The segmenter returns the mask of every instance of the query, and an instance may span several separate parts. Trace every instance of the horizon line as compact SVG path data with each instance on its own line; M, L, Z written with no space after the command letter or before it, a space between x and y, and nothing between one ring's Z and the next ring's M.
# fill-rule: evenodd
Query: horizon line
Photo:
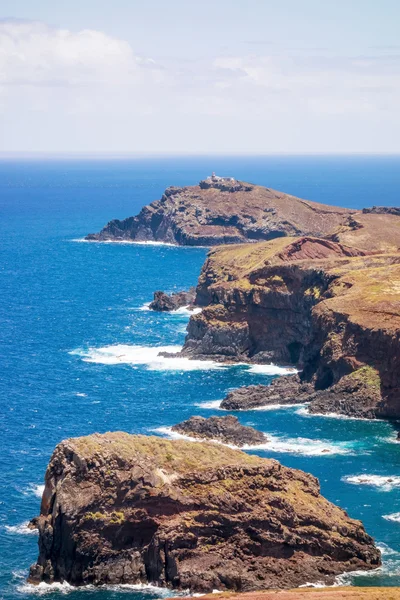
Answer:
M175 152L149 151L117 151L113 152L103 151L24 151L0 151L0 160L15 159L95 159L103 160L106 159L117 159L130 158L134 159L147 158L240 158L257 158L268 157L291 156L299 158L316 156L327 157L331 156L340 157L362 156L367 157L379 156L386 157L396 157L400 156L400 151L396 152L389 151L381 152L350 151L346 152L315 151L295 152L290 151L270 152L253 152L249 153L231 152L195 152L179 151Z

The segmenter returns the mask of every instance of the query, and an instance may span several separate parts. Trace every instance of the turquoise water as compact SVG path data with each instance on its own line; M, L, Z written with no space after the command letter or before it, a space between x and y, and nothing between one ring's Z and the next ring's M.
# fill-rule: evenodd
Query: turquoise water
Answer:
M46 593L51 598L67 591L71 598L83 594L110 599L130 593L137 598L160 597L160 590L123 588L96 590L32 589L23 582L37 555L37 535L25 531L24 522L38 514L44 473L54 446L65 437L115 430L149 434L195 414L207 416L219 413L217 403L232 387L270 381L270 376L237 366L217 369L215 365L157 360L157 347L183 344L188 314L156 314L145 309L155 289L180 290L195 284L207 249L113 244L91 244L78 241L87 233L99 230L108 220L136 214L142 205L159 197L166 185L192 184L212 171L259 183L311 199L344 206L359 207L375 204L397 205L400 180L400 158L269 157L265 158L220 158L111 161L0 162L0 208L1 222L0 257L0 382L2 451L0 455L0 595L8 600ZM242 423L255 426L273 438L269 448L256 450L260 455L276 458L286 465L310 471L320 479L323 494L363 522L384 551L384 567L376 573L350 578L355 585L400 585L400 517L382 518L400 512L400 444L395 444L396 424L306 416L300 408L252 412L238 414ZM360 475L371 475L374 485L363 484Z

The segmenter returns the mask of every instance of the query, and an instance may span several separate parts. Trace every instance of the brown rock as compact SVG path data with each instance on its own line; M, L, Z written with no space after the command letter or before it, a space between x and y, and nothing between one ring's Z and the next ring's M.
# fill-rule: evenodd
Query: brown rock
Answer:
M209 592L214 589L247 591L269 588L288 588L315 581L332 582L338 573L360 569L369 570L380 565L380 554L360 522L350 519L346 513L321 496L318 482L313 476L280 465L277 461L262 459L218 444L176 441L116 432L67 440L56 447L46 473L45 487L39 520L39 555L37 563L31 567L29 579L31 583L62 581L75 585L92 584L147 583L199 592Z
M156 291L152 302L150 303L149 308L154 311L167 312L176 310L182 307L191 306L193 305L195 298L195 288L191 288L189 291L185 291L168 294L162 291Z
M231 444L238 447L259 445L268 442L267 436L263 433L251 427L241 425L237 417L232 416L214 417L206 418L198 416L194 416L183 422L172 427L173 431L193 437L201 439L209 439L227 444Z

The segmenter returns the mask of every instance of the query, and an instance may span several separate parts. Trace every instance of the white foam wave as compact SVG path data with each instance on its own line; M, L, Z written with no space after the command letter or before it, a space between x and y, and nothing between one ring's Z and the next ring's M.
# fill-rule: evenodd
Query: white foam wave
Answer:
M181 350L181 346L164 346L156 347L125 345L120 344L118 345L112 345L99 348L80 349L70 352L70 354L80 356L84 362L104 364L106 365L127 364L134 366L145 366L148 370L157 371L162 371L166 370L173 371L214 370L226 368L226 365L209 360L192 360L185 357L169 357L159 356L160 352L167 352L172 354L176 354Z
M269 441L264 444L252 446L244 446L243 450L265 450L271 452L296 454L306 456L326 456L352 454L352 450L347 443L333 443L325 440L302 438L288 438L275 436L265 433Z
M25 494L23 495L30 495L32 494L39 498L43 498L42 497L45 487L43 484L30 484L23 493Z
M136 245L145 246L159 246L180 247L176 244L158 241L145 241L123 240L88 240L84 238L74 238L69 241L79 243L86 243L109 244Z
M400 512L396 512L398 513L387 514L389 515L383 515L383 519L387 520L388 521L400 523Z
M202 310L200 307L190 308L190 305L189 305L170 311L166 311L162 314L190 317L192 315L199 314ZM147 311L154 312L150 307L151 302L147 302L135 310L143 311Z
M390 476L372 475L364 474L362 475L346 476L342 478L344 482L355 485L365 485L377 488L383 491L390 491L394 489L400 487L400 476Z
M306 407L308 403L304 403L302 404L273 404L246 409L246 410L263 411L277 410L284 409L288 409L302 407Z
M206 409L220 409L220 407L222 400L214 400L212 401L207 401L199 403L196 403L195 406Z
M255 372L270 375L280 375L293 373L293 369L288 369L274 365L250 365L247 363L223 363L211 360L190 359L186 357L178 356L160 356L160 353L178 354L182 350L182 346L174 345L157 347L136 345L117 344L97 348L77 349L69 352L69 354L81 357L84 362L97 363L110 365L123 364L129 364L135 366L147 366L148 370L192 371L195 370L218 370L230 368L244 368L248 371L253 373Z
M343 444L334 444L320 440L315 440L304 438L289 439L279 438L266 433L266 435L269 441L262 444L252 445L246 445L239 447L233 444L228 444L216 439L204 439L192 437L172 430L172 427L160 427L153 430L172 439L183 439L188 441L203 442L210 442L227 446L233 449L248 450L264 450L272 452L281 453L301 454L307 456L324 456L338 454L350 454L351 450Z
M196 307L192 309L191 310L190 305L186 305L188 306L181 307L175 310L170 311L169 314L176 315L180 315L189 316L201 313L202 309L200 307Z
M29 523L30 522L26 521L18 525L15 525L11 526L7 525L5 526L5 530L9 533L14 534L27 535L38 534L37 529L33 529L28 527Z
M299 373L296 369L289 367L281 367L277 365L272 364L257 364L249 365L249 372L254 374L277 375L287 375Z
M152 302L149 302L145 303L136 310L143 311L150 311L151 309L149 308L151 303Z
M382 556L398 556L400 553L397 551L389 547L386 543L382 542L376 544L377 548L381 551Z
M301 407L296 411L298 415L306 417L318 417L335 419L344 420L367 421L371 421L371 419L361 417L357 417L349 416L337 413L329 412L331 413L312 413L308 412L307 407L309 403L306 403L306 405ZM383 421L383 419L374 419L374 422Z
M83 592L88 591L103 590L119 592L124 592L139 591L156 593L158 598L161 597L167 597L171 595L171 591L166 588L162 588L149 584L128 584L106 585L99 586L89 585L76 587L66 582L55 582L50 584L43 582L36 585L28 583L25 583L17 587L18 591L22 593L29 593L37 595L44 595L50 593L58 592L64 594L75 591ZM175 596L181 595L179 592Z

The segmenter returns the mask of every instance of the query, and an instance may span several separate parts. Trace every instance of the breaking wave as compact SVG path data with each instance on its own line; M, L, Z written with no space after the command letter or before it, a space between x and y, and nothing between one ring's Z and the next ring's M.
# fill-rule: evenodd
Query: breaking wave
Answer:
M287 375L299 373L296 369L289 367L282 367L272 364L257 364L249 365L249 372L254 374L277 375Z
M239 447L233 444L228 444L216 439L204 439L192 437L172 430L172 427L160 427L152 430L172 439L184 439L188 441L203 442L210 442L215 443L229 447L233 449L248 450L263 450L271 452L280 453L300 454L306 456L325 456L339 454L352 454L351 448L344 443L333 444L322 440L315 440L304 438L287 439L274 436L266 433L268 441L262 444L252 445L246 445Z
M370 475L362 475L346 476L342 478L344 482L355 485L365 485L373 487L383 491L390 491L394 489L400 487L400 476L392 476Z
M38 532L37 529L32 529L28 527L29 521L26 521L18 525L8 526L10 525L5 525L5 530L9 533L13 534L26 535L33 535L31 534L37 535Z
M227 366L210 360L194 360L184 357L179 356L175 357L168 357L160 356L161 352L176 354L181 350L181 346L162 346L158 347L144 346L139 346L118 344L98 348L78 349L69 353L72 355L76 355L82 358L84 362L104 364L106 365L127 364L134 366L145 366L148 370L157 371L182 371L224 369Z
M183 348L177 345L163 346L156 347L152 346L118 344L95 348L79 348L68 353L72 355L78 356L85 362L109 365L128 364L135 367L140 366L145 366L148 370L157 371L183 371L206 370L220 370L230 368L243 368L251 372L254 366L246 363L224 363L208 360L191 359L177 355ZM266 367L266 371L259 371L260 373L271 374L282 374L282 368L274 365L255 365L258 367ZM175 354L178 356L159 356L164 353Z
M383 519L387 520L388 521L400 523L400 512L396 512L398 513L387 514L389 515L383 515Z
M115 592L126 592L139 591L145 593L150 593L158 598L165 598L172 595L177 596L184 595L180 592L172 594L171 590L166 588L162 588L149 584L130 584L104 585L100 586L88 585L76 587L66 582L55 582L50 584L43 582L36 585L28 583L26 583L17 586L17 590L21 593L29 593L41 596L50 593L58 592L63 594L67 594L74 591L85 592L104 590Z
M43 484L30 484L23 492L24 495L32 495L32 494L39 498L43 498L42 497L45 487Z
M71 242L82 243L110 244L134 245L145 246L159 246L180 247L176 244L158 241L145 241L123 240L88 240L84 238L74 238L70 240Z
M213 401L208 401L197 403L195 403L195 406L206 409L217 409L224 410L220 408L220 407L222 400L211 400Z

